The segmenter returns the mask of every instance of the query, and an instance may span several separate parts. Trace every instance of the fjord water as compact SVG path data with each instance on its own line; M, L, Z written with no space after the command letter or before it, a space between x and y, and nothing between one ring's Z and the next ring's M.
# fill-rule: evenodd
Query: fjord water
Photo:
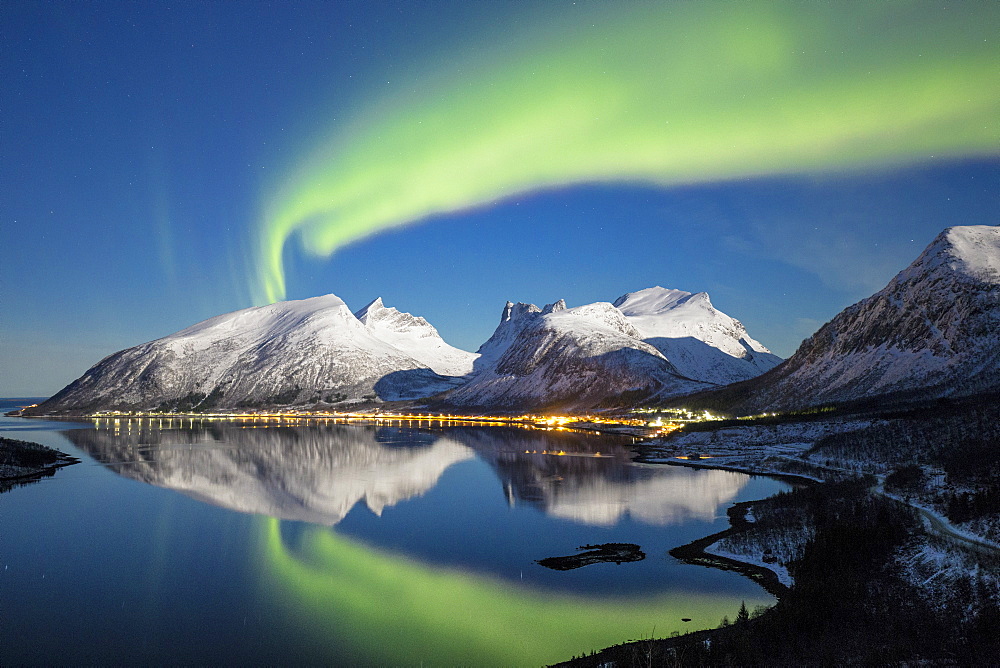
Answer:
M0 495L0 663L287 663L539 665L626 640L713 626L740 607L774 602L758 585L733 573L682 564L667 555L669 549L726 527L725 509L735 501L765 497L784 488L784 483L737 473L632 463L628 439L500 427L441 427L429 423L386 426L307 422L105 419L83 423L1 418L1 435L44 443L83 459L44 480ZM547 570L537 559L576 554L578 546L609 542L637 543L647 556L641 562L594 564L568 571Z

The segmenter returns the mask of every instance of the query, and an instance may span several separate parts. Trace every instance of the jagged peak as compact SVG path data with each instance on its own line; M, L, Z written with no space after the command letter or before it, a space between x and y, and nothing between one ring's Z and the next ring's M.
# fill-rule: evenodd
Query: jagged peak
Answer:
M507 300L501 319L501 324L521 318L527 314L540 313L541 309L533 304L520 302L516 303Z
M547 314L567 310L567 306L564 299L559 299L558 301L547 305L542 309L542 314Z
M378 297L354 314L357 318L365 323L368 316L386 308L381 297Z
M376 328L380 331L394 330L402 332L416 329L422 331L427 335L439 336L436 330L425 318L401 311L394 307L385 306L380 296L353 315L370 329Z

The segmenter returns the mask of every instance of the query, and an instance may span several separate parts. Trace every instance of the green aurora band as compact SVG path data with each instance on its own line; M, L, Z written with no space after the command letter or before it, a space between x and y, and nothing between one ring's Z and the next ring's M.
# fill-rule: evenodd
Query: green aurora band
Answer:
M304 250L323 258L346 244L385 229L493 203L520 193L586 183L635 183L665 186L773 175L814 174L1000 154L1000 2L957 2L944 7L922 2L795 2L673 2L585 5L570 18L534 16L534 28L497 42L484 35L476 48L445 52L421 74L406 78L395 90L354 106L344 121L266 197L258 233L254 293L258 303L280 300L286 295L283 255L289 238L298 234Z
M372 550L321 527L310 527L294 550L285 544L278 519L261 519L260 530L265 584L271 597L290 610L299 625L322 647L345 642L350 646L331 647L339 662L378 665L539 665L631 639L713 627L726 615L732 617L740 603L731 596L675 593L628 598L587 597L534 590L511 583L454 569L428 566L409 559ZM761 591L758 600L744 599L748 607L773 604L773 598Z

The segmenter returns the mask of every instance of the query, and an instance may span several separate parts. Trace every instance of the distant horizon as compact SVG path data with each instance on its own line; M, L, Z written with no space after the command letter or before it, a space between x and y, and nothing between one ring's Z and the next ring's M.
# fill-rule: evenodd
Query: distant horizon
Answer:
M334 292L329 292L324 294L284 300L285 301L301 301L329 295L336 296L339 300L340 298L353 314L378 300L382 300L383 304L387 308L394 308L401 312L407 313L417 317L425 317L418 313L413 313L390 302L387 305L385 298L381 295L369 299L360 306L354 307ZM22 394L0 394L0 397L11 399L30 398L49 398L74 381L82 375L83 371L79 374L69 379L62 385L47 394L32 394L28 393ZM619 298L629 294L656 287L659 287L668 290L677 290L691 294L706 293L711 300L711 294L706 291L696 291L680 290L676 288L669 288L657 285L652 285L645 288L640 288L636 290L631 290L624 293L613 299L601 300L594 302L586 302L579 304L571 304L567 302L567 308L601 302L612 303ZM251 308L260 308L251 306L223 313L215 314L194 322L189 323L174 331L163 334L147 341L142 341L134 345L141 345L148 342L169 336L175 333L204 321L221 315ZM779 354L764 341L760 341L760 339L755 336L753 332L748 329L748 334L767 348L773 353L784 359L788 359L797 349L801 342L810 337L816 332L814 331L803 337L791 352L786 355ZM507 303L529 303L539 307L544 307L545 305L557 302L559 298L550 302L543 302L539 303L529 302L522 302L511 300L506 300L503 305L498 309L502 318L503 310ZM456 346L445 338L446 343L470 352L476 352L481 345L487 340L494 330L492 328L489 334L481 341L472 348L464 348ZM101 359L95 359L84 371L92 367L98 363ZM738 320L739 318L716 307L716 309ZM828 320L818 324L817 329L830 320ZM906 268L908 264L899 268L899 272ZM429 323L436 328L435 323L428 320ZM990 227L1000 227L1000 225L990 225ZM916 260L918 256L914 256L913 260ZM499 323L499 318L494 322ZM496 323L492 326L495 330ZM111 352L119 352L119 349ZM712 305L716 306L713 300ZM833 314L831 318L838 314ZM866 295L863 299L870 295Z

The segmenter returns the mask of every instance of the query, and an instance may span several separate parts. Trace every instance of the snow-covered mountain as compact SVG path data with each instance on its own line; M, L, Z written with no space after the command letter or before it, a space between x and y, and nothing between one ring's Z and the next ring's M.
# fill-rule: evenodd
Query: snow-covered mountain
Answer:
M679 373L692 379L723 385L755 377L777 366L782 360L750 336L741 322L715 309L706 292L693 293L656 286L624 295L614 302L640 334L644 341L655 347L676 367Z
M454 387L459 380L435 374L430 365L378 336L392 330L392 340L418 350L421 337L431 343L421 350L421 357L429 359L439 338L431 327L418 324L408 337L403 319L413 317L395 312L398 328L392 329L393 313L383 320L377 313L391 311L383 307L363 324L337 296L331 295L246 309L211 318L174 334L108 356L67 387L32 411L36 413L106 409L222 408L329 403L367 399L397 400L423 397ZM441 368L454 363L452 349L433 363Z
M791 358L763 376L696 398L698 403L708 402L720 408L743 413L765 409L800 407L883 396L901 399L924 399L964 395L1000 389L1000 226L962 226L945 229L911 265L894 277L884 289L841 312L802 344Z
M495 407L509 409L557 407L571 409L590 408L617 402L629 402L653 396L666 396L694 391L707 385L684 378L657 349L645 342L619 309L605 301L569 309L562 300L539 309L536 305L507 303L500 323L492 337L481 346L473 375L468 382L447 395L449 404L467 407Z
M473 371L473 364L479 355L453 347L445 342L434 327L424 318L401 312L394 308L384 306L381 296L354 314L375 338L390 344L437 373L444 376L463 376Z
M474 366L477 371L495 368L499 360L515 341L522 330L535 321L536 317L543 314L543 310L534 305L520 302L516 304L508 301L505 306L499 324L491 337L481 345L477 352L479 356ZM564 300L560 300L552 304L546 305L544 309L545 314L566 309L566 304Z
M353 314L336 295L277 303L217 316L166 337L118 352L104 359L49 400L27 412L33 414L106 410L218 410L425 399L453 390L443 401L456 406L489 409L592 408L684 394L753 375L777 359L747 335L740 323L713 309L706 295L652 288L623 296L615 306L605 301L569 309L562 299L541 309L531 304L506 303L499 327L475 354L449 346L426 320L384 305L380 297Z

